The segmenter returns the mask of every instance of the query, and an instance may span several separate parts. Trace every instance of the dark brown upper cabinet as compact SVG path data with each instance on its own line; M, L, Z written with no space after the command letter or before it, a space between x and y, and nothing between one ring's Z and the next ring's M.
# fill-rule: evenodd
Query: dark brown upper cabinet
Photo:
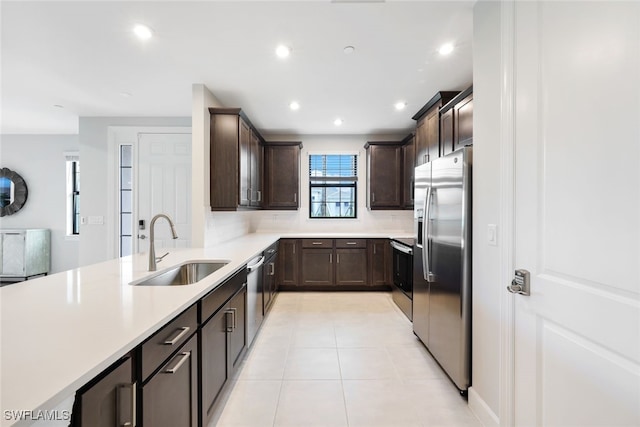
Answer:
M263 209L294 210L299 208L300 164L300 153L302 146L302 142L266 142L264 146L264 178L265 196L263 205Z
M402 141L403 174L402 189L402 207L405 209L413 209L414 203L414 197L415 149L415 134L411 133Z
M416 125L415 144L415 167L426 163L440 156L440 107L448 102L460 92L453 91L439 91L411 118L417 121Z
M473 86L472 85L451 100L441 108L441 127L443 136L441 140L442 155L448 154L460 148L473 143Z
M402 157L402 146L400 141L377 141L364 144L367 151L367 207L370 209L402 209L402 180L403 176Z
M258 208L262 206L263 191L262 186L262 162L263 138L253 126L242 110L238 108L209 108L210 116L210 204L212 210L234 210L245 208Z

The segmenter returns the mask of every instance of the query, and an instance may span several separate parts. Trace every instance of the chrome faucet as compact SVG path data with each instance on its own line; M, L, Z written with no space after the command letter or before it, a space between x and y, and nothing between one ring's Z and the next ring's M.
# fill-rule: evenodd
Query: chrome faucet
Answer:
M152 219L150 223L150 230L149 253L149 271L156 271L157 262L160 262L169 252L166 253L160 257L156 258L155 254L154 241L154 224L158 218L164 218L168 221L170 226L173 240L178 238L175 228L174 224L170 217L164 214L156 214Z

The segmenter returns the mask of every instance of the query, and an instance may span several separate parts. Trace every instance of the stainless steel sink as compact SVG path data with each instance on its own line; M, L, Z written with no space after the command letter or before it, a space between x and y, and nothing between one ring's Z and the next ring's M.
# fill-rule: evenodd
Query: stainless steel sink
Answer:
M129 284L140 286L168 286L189 285L197 282L201 280L228 264L230 261L220 260L213 260L211 261L189 261L140 280L132 282Z

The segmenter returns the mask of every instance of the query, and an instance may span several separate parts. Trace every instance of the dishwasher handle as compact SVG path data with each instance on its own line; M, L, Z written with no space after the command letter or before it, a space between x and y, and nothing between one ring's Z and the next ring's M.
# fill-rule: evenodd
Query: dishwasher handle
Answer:
M406 254L410 255L413 253L412 248L399 244L393 241L391 241L391 245L394 249Z
M247 267L248 272L251 272L259 268L263 265L265 261L265 257L264 256L260 256L257 262L256 262L252 264L248 264Z

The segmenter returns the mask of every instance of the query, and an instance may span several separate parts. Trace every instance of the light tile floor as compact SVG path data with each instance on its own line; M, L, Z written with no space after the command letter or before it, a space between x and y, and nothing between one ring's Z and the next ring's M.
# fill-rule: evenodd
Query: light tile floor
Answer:
M254 427L271 426L364 426L481 427L480 423L467 407L467 403L412 332L412 326L392 301L390 292L289 292L279 294L243 364L219 418L213 425L225 427L236 426Z

